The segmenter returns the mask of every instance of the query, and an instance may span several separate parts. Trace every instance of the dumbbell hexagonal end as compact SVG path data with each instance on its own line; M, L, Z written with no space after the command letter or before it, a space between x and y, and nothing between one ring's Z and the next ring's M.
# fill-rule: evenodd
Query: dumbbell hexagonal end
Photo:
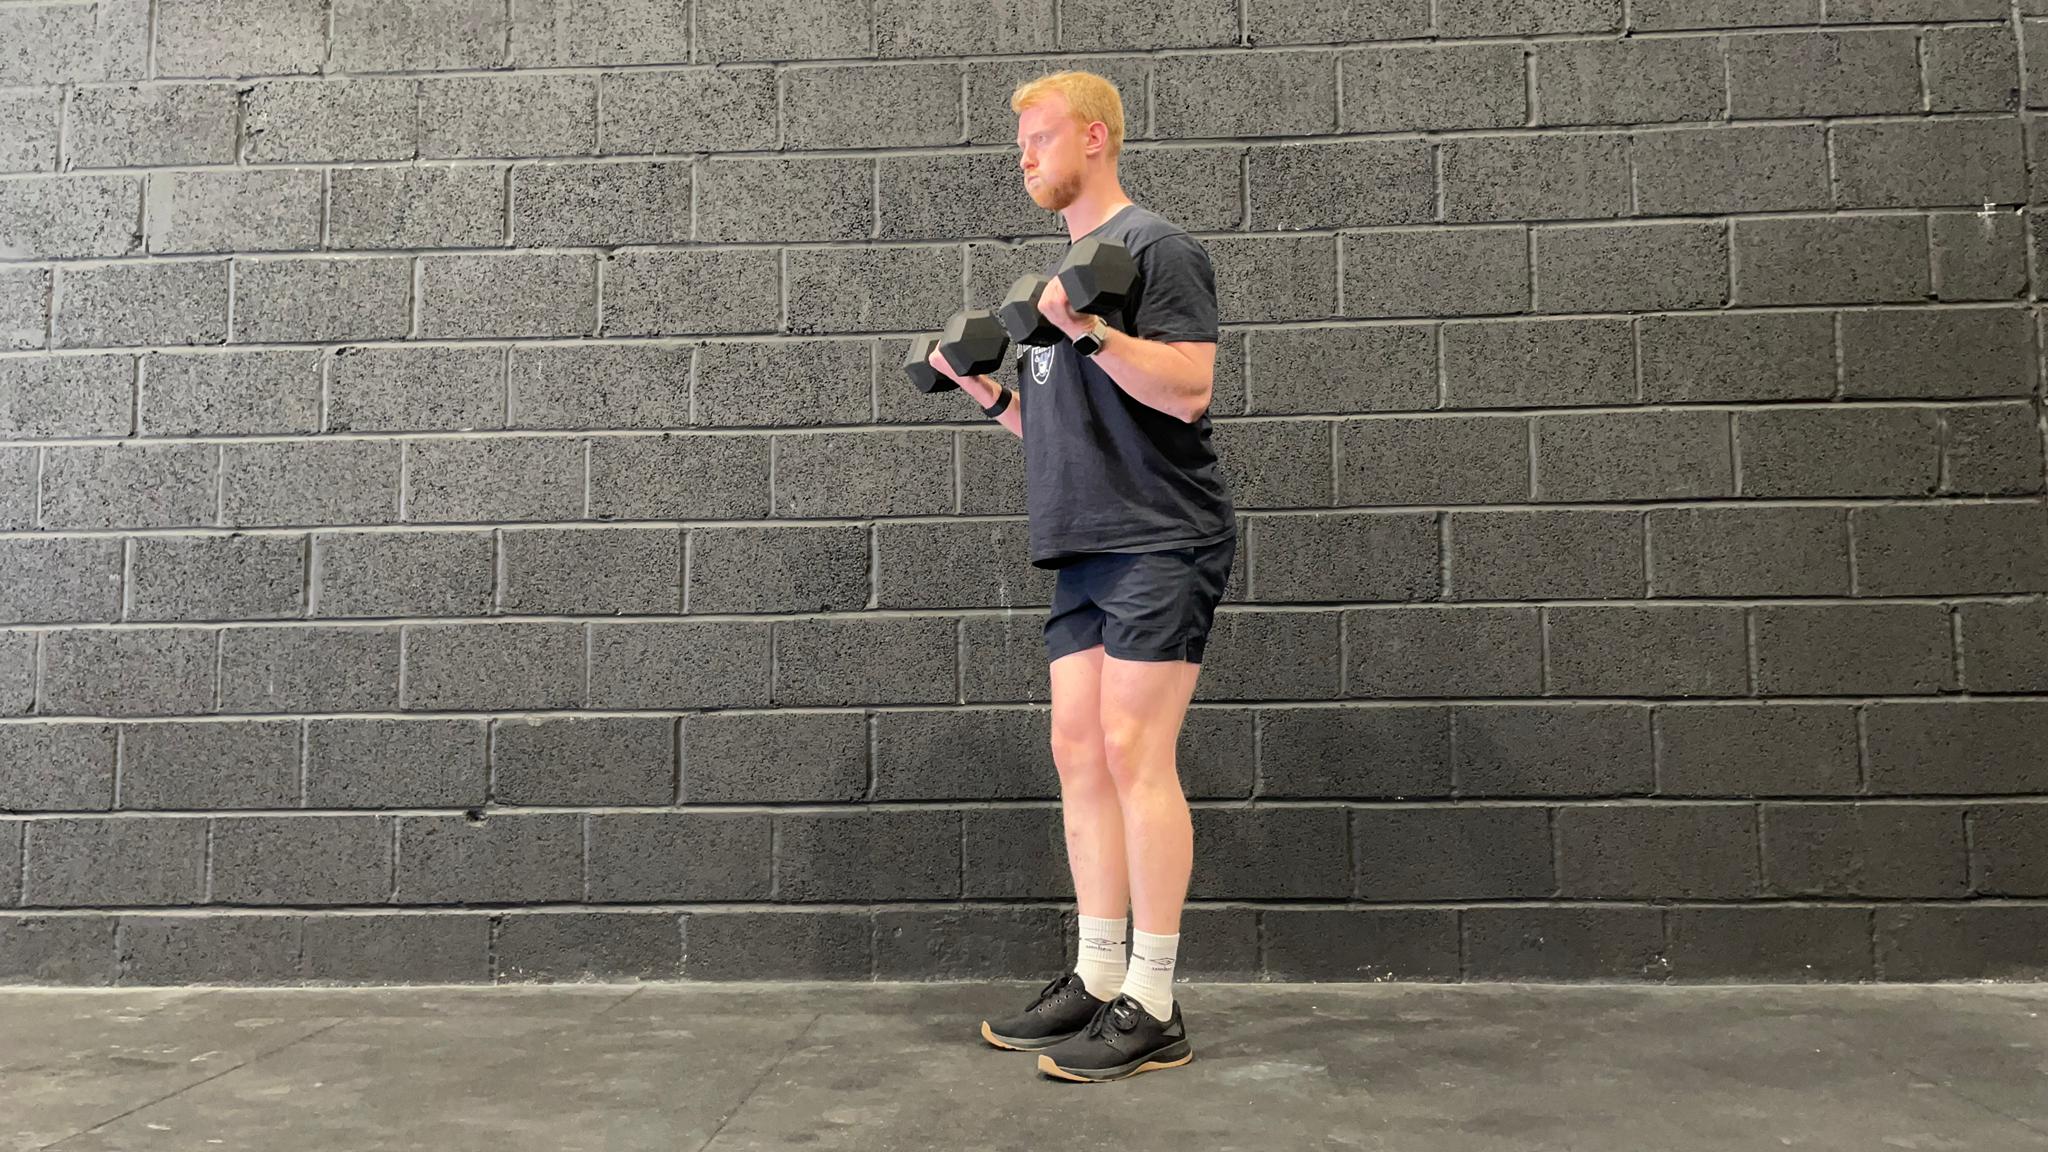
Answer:
M938 345L939 337L935 335L923 335L912 339L904 364L906 374L921 392L932 393L957 389L957 383L930 365L929 358Z
M997 371L1005 362L1009 341L1002 325L991 311L980 309L967 309L955 313L948 321L942 334L939 350L957 376L985 375Z
M996 311L999 320L1011 339L1021 345L1048 346L1057 343L1063 336L1062 331L1039 313L1039 299L1050 281L1043 275L1026 274L1015 281Z
M1078 313L1104 316L1123 308L1132 293L1139 272L1135 260L1126 247L1115 241L1091 237L1078 242L1071 248L1058 273L1074 309Z

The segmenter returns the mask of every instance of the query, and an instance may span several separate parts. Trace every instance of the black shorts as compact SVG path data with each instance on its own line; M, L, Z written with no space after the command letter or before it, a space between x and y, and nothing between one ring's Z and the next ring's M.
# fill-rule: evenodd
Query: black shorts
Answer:
M1051 612L1044 628L1049 662L1101 644L1110 657L1135 661L1184 661L1200 664L1216 606L1229 582L1236 542L1231 538L1212 544L1150 552L1089 554L1058 568Z

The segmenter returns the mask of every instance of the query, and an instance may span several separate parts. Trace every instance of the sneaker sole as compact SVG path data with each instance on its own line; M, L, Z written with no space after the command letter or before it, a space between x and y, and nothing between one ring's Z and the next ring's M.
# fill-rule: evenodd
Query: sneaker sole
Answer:
M1149 1071L1181 1067L1189 1063L1195 1053L1189 1048L1177 1058L1165 1060L1148 1058L1135 1064L1106 1069L1074 1071L1062 1068L1048 1055L1039 1055L1038 1070L1057 1079L1083 1083L1098 1083L1114 1081Z
M985 1041L996 1048L1010 1051L1027 1052L1041 1051L1065 1040L1079 1032L1053 1036L1035 1040L1023 1038L1005 1037L995 1033L989 1024L985 1021L981 1025L981 1034Z

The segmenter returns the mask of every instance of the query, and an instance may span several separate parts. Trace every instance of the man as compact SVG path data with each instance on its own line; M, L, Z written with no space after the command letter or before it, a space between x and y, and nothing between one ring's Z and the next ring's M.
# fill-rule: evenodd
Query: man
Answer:
M1124 116L1116 87L1093 73L1061 72L1021 85L1012 96L1025 189L1040 206L1062 213L1071 242L1094 236L1121 242L1135 257L1141 279L1127 307L1105 319L1074 313L1057 278L1044 290L1039 309L1067 338L1022 357L1018 394L989 377L959 378L936 353L931 361L1025 443L1031 562L1059 570L1044 639L1050 664L1053 751L1061 785L1065 835L1079 911L1078 967L1051 981L1018 1016L982 1023L983 1038L1001 1048L1039 1052L1039 1070L1064 1080L1103 1081L1188 1063L1193 1054L1171 985L1194 845L1174 755L1217 603L1229 579L1236 532L1234 509L1210 443L1209 411L1217 337L1215 287L1207 253L1187 232L1129 201L1117 178ZM1127 903L1136 918L1126 968Z

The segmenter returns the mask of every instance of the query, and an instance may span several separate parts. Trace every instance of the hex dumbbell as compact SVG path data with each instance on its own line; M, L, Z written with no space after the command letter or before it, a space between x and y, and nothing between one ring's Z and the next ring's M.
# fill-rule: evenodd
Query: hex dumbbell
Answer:
M1000 321L988 310L967 309L954 313L940 334L913 338L904 365L906 373L921 392L932 393L957 388L954 380L933 368L928 361L935 347L953 372L961 376L977 376L992 373L1002 366L1008 351L1009 339Z
M1066 291L1070 305L1077 313L1105 316L1126 306L1137 278L1137 265L1126 247L1114 241L1090 237L1073 245L1055 274ZM1015 281L996 312L1008 336L1023 345L1045 346L1057 343L1064 334L1039 313L1038 303L1051 278L1029 273Z

